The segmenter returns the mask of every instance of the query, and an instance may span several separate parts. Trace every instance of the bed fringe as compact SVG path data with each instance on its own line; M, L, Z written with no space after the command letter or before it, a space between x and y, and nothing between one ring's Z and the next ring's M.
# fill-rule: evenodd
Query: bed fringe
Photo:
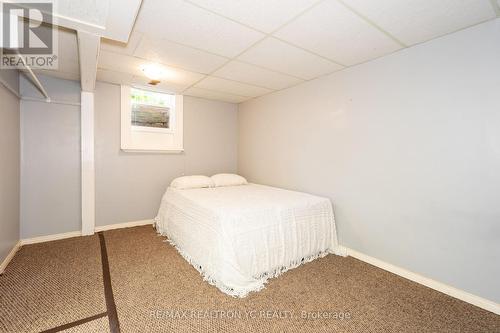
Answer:
M259 284L255 287L238 289L238 290L227 286L219 281L203 270L202 266L197 263L172 240L168 236L166 233L159 231L156 227L156 218L153 226L159 235L167 237L164 241L172 245L184 259L196 269L200 273L203 278L203 280L216 287L224 293L233 297L245 298L250 292L257 292L265 288L265 285L269 279L277 277L284 273L301 265L312 261L316 259L324 257L333 252L330 250L325 250L309 256L291 262L284 266L281 266L273 270L261 274L255 278Z
M295 260L289 263L288 265L282 266L268 272L266 272L255 278L260 279L265 279L264 283L268 283L268 279L277 277L289 270L296 268L301 265L312 261L316 259L324 257L329 254L330 254L330 250L325 250L309 256L304 257L299 260Z

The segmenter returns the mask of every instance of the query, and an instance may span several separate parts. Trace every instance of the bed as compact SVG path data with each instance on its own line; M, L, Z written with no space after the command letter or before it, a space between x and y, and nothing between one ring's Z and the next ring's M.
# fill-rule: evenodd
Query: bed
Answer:
M206 281L215 286L228 295L244 298L249 292L261 290L268 279L300 265L331 253L339 254L334 217L330 200L304 193L255 184L246 185L188 189L177 189L169 187L163 196L158 214L155 220L155 227L158 233L168 237L168 241L177 248L180 254L200 272Z

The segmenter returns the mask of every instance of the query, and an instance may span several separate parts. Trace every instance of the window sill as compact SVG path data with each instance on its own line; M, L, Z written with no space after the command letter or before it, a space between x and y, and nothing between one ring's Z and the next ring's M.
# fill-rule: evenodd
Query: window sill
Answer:
M184 153L184 149L176 150L151 150L133 149L121 149L121 151L128 153L138 153L157 154L182 154Z

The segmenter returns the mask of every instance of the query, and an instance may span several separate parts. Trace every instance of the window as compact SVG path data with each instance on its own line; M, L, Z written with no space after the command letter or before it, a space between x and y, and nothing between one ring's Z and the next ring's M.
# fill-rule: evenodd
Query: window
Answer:
M131 88L131 124L134 130L172 130L173 125L175 106L175 95L144 90L135 88Z
M140 152L159 152L174 153L183 151L183 95L175 95L164 92L138 87L132 87L123 85L121 89L121 149L125 151Z

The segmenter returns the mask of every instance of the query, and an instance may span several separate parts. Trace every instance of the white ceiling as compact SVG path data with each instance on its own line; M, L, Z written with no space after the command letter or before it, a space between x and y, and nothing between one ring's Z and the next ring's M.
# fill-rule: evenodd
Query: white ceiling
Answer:
M108 15L109 5L109 0L101 0L97 1L93 0L80 0L76 1L66 0L58 0L55 4L55 12L61 16L70 18L74 18L84 22L101 26L105 26Z
M54 24L63 27L78 31L82 31L107 38L124 42L128 41L132 27L134 24L142 0L58 0L53 2L53 7L50 13ZM33 4L40 2L40 0L2 0L2 2L12 2L29 9Z
M147 84L147 80L139 68L142 64L153 62L165 66L166 72L160 87L173 92L236 103L295 85L308 80L386 55L398 50L495 18L500 15L497 0L268 0L143 0L133 31L127 44L102 39L97 80L125 84ZM54 75L78 79L76 40L71 32L65 31L60 36L60 71Z

